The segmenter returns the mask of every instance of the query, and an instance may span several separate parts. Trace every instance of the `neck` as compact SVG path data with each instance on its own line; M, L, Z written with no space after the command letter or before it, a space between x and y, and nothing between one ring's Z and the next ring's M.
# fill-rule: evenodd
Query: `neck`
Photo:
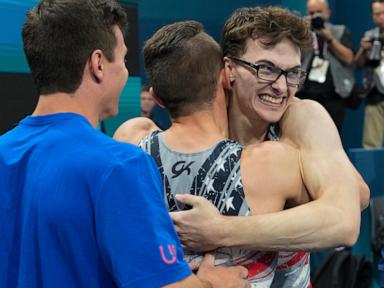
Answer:
M172 126L164 132L164 140L171 149L181 152L190 153L203 151L211 147L220 141L228 138L228 128L226 112L222 113L216 113L215 109L210 109L193 113L187 116L172 118Z
M246 145L263 142L265 138L270 124L260 118L254 113L255 117L249 118L243 114L240 110L238 105L232 103L228 106L230 107L228 112L229 122L229 138L237 141L244 145Z
M90 122L92 126L96 128L98 124L99 118L96 109L92 109L93 105L85 103L74 94L60 93L55 93L47 95L40 95L37 105L32 115L37 116L41 116L50 114L61 113L69 112L79 114L83 116Z

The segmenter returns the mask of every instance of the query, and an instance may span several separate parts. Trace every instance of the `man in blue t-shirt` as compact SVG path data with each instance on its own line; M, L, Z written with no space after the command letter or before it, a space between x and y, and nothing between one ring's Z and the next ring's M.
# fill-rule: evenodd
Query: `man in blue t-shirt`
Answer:
M38 104L32 115L21 121L17 127L0 138L0 287L210 287L250 287L246 281L247 271L239 267L225 269L213 267L213 258L207 257L201 270L194 276L184 261L181 246L164 205L161 181L152 159L139 149L127 144L117 142L95 130L99 121L117 114L119 96L128 78L128 72L124 62L127 51L122 34L127 21L124 11L115 0L90 0L86 1L70 0L42 0L28 14L23 30L24 50L40 95Z

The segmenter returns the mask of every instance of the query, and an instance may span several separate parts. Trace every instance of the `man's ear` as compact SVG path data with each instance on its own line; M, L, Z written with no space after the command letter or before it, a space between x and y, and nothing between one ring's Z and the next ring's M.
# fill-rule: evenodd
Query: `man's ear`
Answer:
M224 81L223 81L225 89L230 89L235 79L233 72L233 67L231 61L228 57L224 57Z
M157 96L153 89L153 87L150 87L149 92L152 96L155 101L160 107L165 108L165 106L162 100L158 97Z
M97 81L99 84L102 80L104 75L104 65L105 57L103 53L100 49L96 49L98 50L93 51L90 57L90 70L92 75L96 82Z

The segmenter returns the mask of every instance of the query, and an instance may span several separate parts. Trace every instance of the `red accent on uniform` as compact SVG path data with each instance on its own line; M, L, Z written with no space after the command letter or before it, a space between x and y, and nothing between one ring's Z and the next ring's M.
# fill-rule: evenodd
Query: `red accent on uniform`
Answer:
M306 257L305 262L304 264L308 264L308 253L306 252L299 252L294 254L297 254L292 259L285 263L281 264L277 266L277 269L285 269L294 265L300 261L303 257ZM281 258L283 258L282 256Z
M263 272L270 267L273 262L275 258L276 253L272 252L268 252L270 253L267 253L261 258L256 262L244 265L248 270L248 277L252 277L259 274ZM273 270L275 269L271 269L271 272L267 274L263 277L261 278L265 278L275 271Z

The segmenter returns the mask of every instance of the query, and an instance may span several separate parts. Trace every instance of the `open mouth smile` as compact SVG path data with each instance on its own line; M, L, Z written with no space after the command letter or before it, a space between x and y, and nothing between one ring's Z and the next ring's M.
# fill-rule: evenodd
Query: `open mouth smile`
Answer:
M258 97L262 103L269 105L281 105L287 97L274 97L267 94L262 94L258 96Z

